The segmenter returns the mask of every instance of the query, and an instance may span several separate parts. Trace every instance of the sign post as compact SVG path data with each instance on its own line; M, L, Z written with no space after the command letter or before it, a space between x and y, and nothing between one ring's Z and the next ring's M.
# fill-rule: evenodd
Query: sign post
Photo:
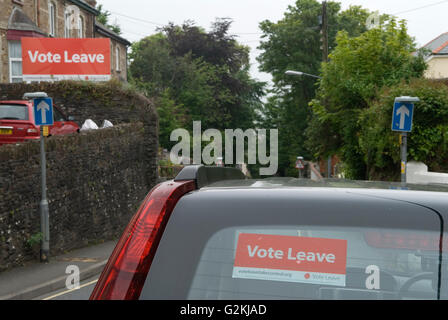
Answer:
M412 131L412 125L414 110L414 103L420 101L419 98L415 97L404 96L395 98L392 119L392 131L401 132L400 142L401 168L401 179L402 187L406 187L407 161L407 143L408 133Z
M49 210L46 188L47 190L46 175L46 157L45 153L44 130L45 126L50 126L54 124L53 119L53 106L52 99L48 97L46 93L42 92L38 92L36 93L28 93L24 95L24 99L32 99L34 108L34 120L36 125L40 126L40 141L41 163L41 199L40 206L41 226L42 242L41 240L40 262L48 262L49 260L50 243Z

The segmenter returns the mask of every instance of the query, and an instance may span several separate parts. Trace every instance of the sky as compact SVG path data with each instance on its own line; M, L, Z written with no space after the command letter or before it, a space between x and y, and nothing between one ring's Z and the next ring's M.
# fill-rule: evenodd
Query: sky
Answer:
M110 22L118 22L122 29L122 36L132 42L137 41L146 36L156 33L156 29L170 23L181 24L187 20L193 20L197 25L209 30L216 18L231 18L233 22L230 33L238 36L237 40L251 48L251 75L261 81L270 81L270 75L260 72L256 58L261 52L257 49L260 39L261 32L259 28L259 23L264 20L276 22L282 18L288 7L294 5L295 0L125 0L97 0L98 4L102 4L104 9L111 12ZM418 46L422 46L443 33L448 31L448 20L446 16L448 9L448 0L443 1L439 0L339 0L344 11L351 5L359 5L372 11L391 14L408 21L409 34L415 38Z

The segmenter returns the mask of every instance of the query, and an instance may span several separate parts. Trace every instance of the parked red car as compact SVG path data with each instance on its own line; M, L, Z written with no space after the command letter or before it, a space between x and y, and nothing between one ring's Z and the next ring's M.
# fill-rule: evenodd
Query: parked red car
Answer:
M28 140L36 140L40 139L40 126L35 125L34 121L33 106L31 101L23 100L19 100L17 101L0 101L0 146L4 144L10 144L19 143ZM73 122L71 118L67 118L64 114L55 104L53 109L54 119L54 125L49 127L49 135L61 135L79 132L80 129L77 123Z

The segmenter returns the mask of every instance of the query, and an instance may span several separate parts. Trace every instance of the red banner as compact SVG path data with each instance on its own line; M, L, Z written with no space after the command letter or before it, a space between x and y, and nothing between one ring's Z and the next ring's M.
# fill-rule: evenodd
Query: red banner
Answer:
M43 78L60 79L107 80L110 78L110 39L106 38L63 39L55 38L22 38L22 60L24 80L39 80Z
M246 278L311 283L315 283L331 285L345 285L346 264L347 256L347 240L273 235L248 234L239 234L239 236L234 265L234 278Z

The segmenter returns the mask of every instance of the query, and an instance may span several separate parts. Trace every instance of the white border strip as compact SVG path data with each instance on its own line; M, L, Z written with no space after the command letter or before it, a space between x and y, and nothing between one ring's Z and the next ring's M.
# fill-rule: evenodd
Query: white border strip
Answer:
M235 278L252 279L277 281L292 282L314 284L337 286L346 286L346 275L342 274L335 274L311 272L274 269L257 268L239 267L234 267L232 277Z
M71 80L94 81L108 81L111 79L111 75L56 75L33 75L23 74L23 81L25 82L42 81L50 81Z

